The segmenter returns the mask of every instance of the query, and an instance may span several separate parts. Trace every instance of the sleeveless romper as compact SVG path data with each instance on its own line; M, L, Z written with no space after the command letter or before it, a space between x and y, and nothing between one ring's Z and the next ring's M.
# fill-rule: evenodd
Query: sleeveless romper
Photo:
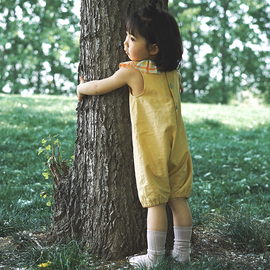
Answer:
M165 72L160 73L152 61L148 60L144 60L139 62L132 61L119 64L119 68L133 67L139 70L143 76L144 84L144 90L142 94L138 96L133 96L130 91L130 110L132 129L133 150L135 169L136 182L140 201L143 207L151 207L168 202L169 198L185 197L189 198L192 188L192 172L193 174L192 162L181 112L181 107L179 77L177 71Z

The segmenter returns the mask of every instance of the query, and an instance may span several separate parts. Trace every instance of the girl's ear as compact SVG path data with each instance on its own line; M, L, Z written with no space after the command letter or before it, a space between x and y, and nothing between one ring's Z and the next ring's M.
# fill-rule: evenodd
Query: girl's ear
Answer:
M159 50L158 46L156 45L158 44L152 44L150 47L149 54L153 56L157 54L158 54Z

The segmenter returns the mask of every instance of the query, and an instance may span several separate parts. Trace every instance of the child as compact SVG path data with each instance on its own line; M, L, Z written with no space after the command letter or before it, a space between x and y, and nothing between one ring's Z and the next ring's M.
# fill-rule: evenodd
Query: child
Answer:
M192 187L192 163L181 113L180 95L178 90L182 89L177 70L182 59L183 50L182 43L177 23L171 15L164 11L156 8L157 1L151 0L149 6L139 10L131 15L126 22L126 38L124 42L124 50L131 61L120 64L119 70L114 73L111 77L101 80L84 83L82 76L81 83L77 88L78 98L81 102L84 95L102 95L128 84L130 91L130 109L132 128L132 134L136 180L141 205L148 208L147 225L147 239L148 247L147 254L131 258L130 263L135 266L139 265L152 266L164 255L167 227L167 221L166 204L168 203L173 213L174 231L174 244L172 256L180 262L186 262L190 260L190 244L192 220L191 213L187 201L190 195Z

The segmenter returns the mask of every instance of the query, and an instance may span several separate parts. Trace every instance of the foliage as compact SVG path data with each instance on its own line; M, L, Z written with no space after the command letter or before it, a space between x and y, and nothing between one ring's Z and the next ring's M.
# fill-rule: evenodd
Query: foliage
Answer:
M181 106L194 166L194 184L192 193L189 201L194 221L194 227L202 226L214 228L224 238L237 244L242 243L245 250L257 253L269 252L269 208L270 194L269 190L270 168L269 159L270 143L269 139L270 129L270 108L262 106L257 107L193 104L185 104ZM76 99L59 96L48 96L36 95L26 98L16 95L11 96L0 94L0 113L1 117L0 138L0 168L2 176L0 180L0 237L7 237L12 240L12 244L4 249L0 249L0 262L30 269L43 269L39 265L51 261L50 269L65 269L73 263L80 269L117 269L118 263L126 266L119 269L128 269L127 262L117 262L113 265L93 256L89 252L82 249L80 244L69 240L64 243L44 243L37 240L41 247L33 239L29 232L41 234L50 231L52 210L40 196L43 191L49 191L53 182L51 178L45 179L42 173L44 169L44 161L41 155L37 155L44 134L60 134L52 140L61 140L61 149L65 149L66 156L72 156L76 134ZM224 261L219 258L211 258L206 255L187 264L175 266L174 262L166 259L163 263L169 269L248 269L248 265L239 265L231 261ZM261 262L261 269L267 269L268 266ZM249 238L246 231L253 237ZM49 139L44 147L48 146Z
M183 85L186 92L184 101L215 103L227 103L236 96L241 96L242 91L249 91L256 95L261 93L268 103L270 99L269 79L270 75L269 52L269 22L270 6L269 1L243 0L236 1L228 0L220 0L216 1L204 0L195 1L187 0L183 2L176 0L170 0L169 9L179 23L182 36L184 41L185 55L181 71L183 76ZM79 57L79 20L73 11L74 1L68 0L47 1L3 0L0 9L1 18L0 25L0 49L1 53L0 92L8 90L12 93L32 93L69 94L76 83L76 67Z
M270 6L269 1L264 0L259 2L254 0L242 0L238 1L224 0L213 1L207 0L192 1L188 0L183 2L176 0L170 1L169 8L179 23L181 32L186 50L186 56L184 60L182 69L183 81L183 85L188 94L185 98L185 100L206 102L211 103L222 103L226 104L236 93L246 90L256 93L270 93L269 82L270 72L268 47L269 33Z
M26 93L47 93L56 94L69 93L71 87L74 87L76 81L75 76L75 65L78 61L79 49L79 41L75 34L78 30L78 18L73 14L74 1L70 0L66 1L59 0L55 1L33 1L19 0L15 1L7 0L2 0L0 8L1 19L0 26L0 44L1 58L0 81L0 91L9 90L13 94L22 93L25 89Z

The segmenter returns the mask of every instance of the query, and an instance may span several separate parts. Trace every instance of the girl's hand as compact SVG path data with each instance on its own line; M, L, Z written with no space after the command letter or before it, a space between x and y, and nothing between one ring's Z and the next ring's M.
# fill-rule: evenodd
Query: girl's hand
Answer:
M84 79L82 76L78 79L80 79L80 83L77 87L77 93L78 101L81 102L82 102L82 97L83 99L84 94L81 94L79 90L80 87L79 86L84 83L85 83Z
M183 87L181 81L181 75L178 71L179 86L180 86L179 92L182 94L183 92Z
M180 93L183 93L183 87L180 81Z

